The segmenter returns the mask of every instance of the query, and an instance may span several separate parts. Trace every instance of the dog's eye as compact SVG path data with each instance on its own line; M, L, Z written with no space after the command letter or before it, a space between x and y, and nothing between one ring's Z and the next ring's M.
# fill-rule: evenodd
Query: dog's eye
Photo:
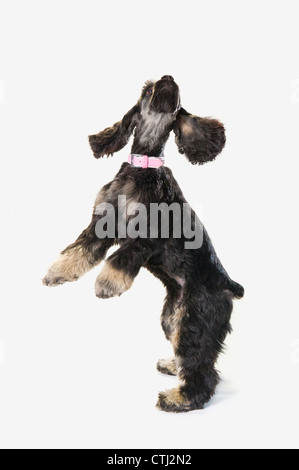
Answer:
M150 96L152 94L153 90L153 88L149 88L146 93L147 96Z

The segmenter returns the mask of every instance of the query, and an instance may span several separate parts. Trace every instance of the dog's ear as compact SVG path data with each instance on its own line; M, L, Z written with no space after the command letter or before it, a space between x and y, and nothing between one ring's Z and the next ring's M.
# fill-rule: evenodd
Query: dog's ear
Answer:
M96 159L106 155L108 156L120 150L127 144L136 124L136 117L139 112L139 105L137 104L129 111L125 115L122 120L116 123L111 127L107 128L98 134L89 136L89 143Z
M192 164L202 164L215 159L217 155L221 152L226 143L225 130L223 124L214 119L207 118L203 118L192 115L182 108L181 108L178 114L174 127L175 139L179 152L185 155Z

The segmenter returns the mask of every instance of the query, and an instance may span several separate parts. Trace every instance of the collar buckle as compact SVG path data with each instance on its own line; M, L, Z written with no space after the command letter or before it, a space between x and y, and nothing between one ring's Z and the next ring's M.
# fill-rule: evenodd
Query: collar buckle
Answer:
M134 168L143 168L141 169L153 168L157 169L164 165L164 159L145 155L135 154L130 154L128 158L128 163Z

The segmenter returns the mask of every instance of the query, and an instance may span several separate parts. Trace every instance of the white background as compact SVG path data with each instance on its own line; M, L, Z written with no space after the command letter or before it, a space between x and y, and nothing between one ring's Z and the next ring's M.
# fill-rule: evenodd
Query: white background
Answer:
M298 225L299 23L298 1L191 1L67 1L0 1L0 111L1 195L0 447L167 448L298 448L299 374ZM232 321L235 333L227 339L227 352L218 363L223 379L217 394L205 410L182 415L166 414L155 409L158 391L174 387L177 379L160 375L154 368L158 358L171 356L171 346L165 341L159 321L165 291L159 282L145 271L140 274L131 290L119 299L101 301L94 296L93 286L99 267L77 283L51 289L42 286L40 280L60 251L88 225L96 192L112 179L129 152L130 145L110 159L94 160L86 137L116 122L136 103L145 79L157 78L170 73L180 86L183 106L192 113L220 118L227 127L227 146L215 162L195 168L178 152L171 135L166 151L167 161L191 205L202 207L200 213L222 261L231 276L246 287L246 298L236 303Z

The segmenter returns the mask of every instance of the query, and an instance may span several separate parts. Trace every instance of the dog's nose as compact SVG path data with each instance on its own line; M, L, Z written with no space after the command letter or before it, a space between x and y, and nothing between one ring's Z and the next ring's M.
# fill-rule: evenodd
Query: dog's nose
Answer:
M162 80L174 81L174 78L172 76L168 75L164 75L161 79Z

